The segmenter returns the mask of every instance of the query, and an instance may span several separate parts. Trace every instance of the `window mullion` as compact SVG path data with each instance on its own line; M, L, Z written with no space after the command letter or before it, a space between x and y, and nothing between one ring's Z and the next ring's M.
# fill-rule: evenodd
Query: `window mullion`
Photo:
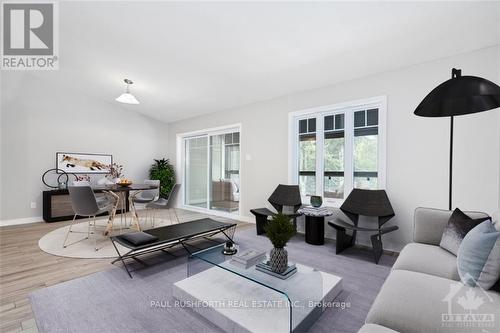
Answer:
M316 195L323 196L324 178L324 116L318 115L316 118Z
M354 153L353 149L354 145L354 113L350 110L345 113L344 131L345 135L345 150L344 173L344 193L347 195L352 191L354 182Z

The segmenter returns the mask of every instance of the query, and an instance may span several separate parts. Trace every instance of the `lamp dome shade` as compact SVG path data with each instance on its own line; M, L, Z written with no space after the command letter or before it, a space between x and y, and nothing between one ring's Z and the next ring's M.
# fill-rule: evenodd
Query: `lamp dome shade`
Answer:
M139 102L134 95L131 94L127 92L120 95L120 96L115 99L117 101L121 103L128 104L139 104Z
M476 113L493 109L500 107L500 87L494 83L483 78L472 76L458 76L444 82L431 91L423 100L414 111L414 115L425 117L443 117L456 116Z

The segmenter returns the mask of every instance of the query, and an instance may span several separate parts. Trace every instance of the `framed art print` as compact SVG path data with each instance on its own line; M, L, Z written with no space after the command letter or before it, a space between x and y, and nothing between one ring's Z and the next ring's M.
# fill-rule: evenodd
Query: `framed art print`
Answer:
M56 167L58 171L60 170L68 173L83 174L106 174L110 172L110 166L113 162L112 154L76 153L58 152L56 154Z

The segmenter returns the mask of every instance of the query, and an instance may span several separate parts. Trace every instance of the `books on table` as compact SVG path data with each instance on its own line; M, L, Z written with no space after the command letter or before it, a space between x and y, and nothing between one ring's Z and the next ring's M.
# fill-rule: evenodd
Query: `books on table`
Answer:
M256 267L257 270L268 274L281 279L286 279L295 274L297 271L296 265L292 263L289 264L286 270L282 273L277 273L273 271L271 269L269 261L265 261L267 262L262 262L257 264Z
M232 257L231 263L235 265L240 267L247 268L251 267L265 260L266 258L266 252L264 251L252 249L247 249L249 250L244 250L239 252Z

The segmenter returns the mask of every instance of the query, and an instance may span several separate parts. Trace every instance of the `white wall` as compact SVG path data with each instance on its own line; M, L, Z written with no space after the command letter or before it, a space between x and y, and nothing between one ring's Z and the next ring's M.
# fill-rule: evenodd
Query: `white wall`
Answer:
M1 113L1 217L2 223L12 223L15 218L24 221L37 220L42 214L42 192L45 188L41 181L41 176L44 171L55 166L55 155L56 151L111 153L115 162L124 165L125 176L139 182L147 178L148 169L154 158L166 157L167 124L151 119L131 110L134 106L123 106L112 99L116 96L110 96L110 100L100 100L86 96L85 91L73 91L71 82L64 82L64 71L55 71L35 74L28 72L3 72L1 79L2 84ZM30 209L30 202L36 202L38 208Z
M412 239L414 209L419 206L447 208L449 119L420 118L413 115L414 109L430 90L450 77L452 67L462 68L464 75L481 76L500 84L499 66L500 50L499 46L363 78L312 91L298 93L232 110L223 111L169 124L169 156L176 158L176 134L236 123L242 123L241 145L242 161L241 190L242 194L241 211L244 216L251 216L248 210L266 205L267 198L278 183L287 183L288 155L288 113L302 109L382 95L386 95L388 100L387 147L387 190L396 214L392 222L400 226L400 230L384 237L386 248L397 250ZM491 212L497 209L500 198L499 188L500 110L461 117L456 120L455 136L454 205L462 208ZM331 228L327 227L329 235L333 236ZM335 73L324 73L321 75L335 75ZM224 98L222 91L219 98ZM245 160L247 154L251 159Z

